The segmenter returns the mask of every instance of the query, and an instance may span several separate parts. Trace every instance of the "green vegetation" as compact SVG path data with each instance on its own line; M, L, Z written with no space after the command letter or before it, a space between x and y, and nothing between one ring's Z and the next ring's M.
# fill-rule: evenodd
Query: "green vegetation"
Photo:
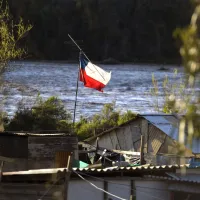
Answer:
M0 0L0 73L4 72L5 69L7 65L8 61L13 60L11 59L21 58L26 52L24 48L20 48L19 44L20 40L22 40L30 30L33 27L30 25L25 25L21 17L16 24L15 22L14 22L10 14L8 5L6 1Z
M177 40L181 42L180 53L182 57L185 71L185 82L172 84L168 82L168 77L163 82L164 101L164 105L161 110L166 113L176 113L183 114L180 124L179 132L180 152L184 149L185 142L188 144L192 145L192 141L194 137L200 137L200 93L198 92L194 93L195 86L200 87L199 77L200 75L200 26L199 22L200 16L200 5L199 1L194 1L195 8L193 13L191 19L190 25L185 28L177 28L174 32L174 36ZM153 75L152 80L153 86L152 94L156 97L160 91L159 90L155 77ZM154 106L160 110L158 98Z
M1 94L4 94L4 100L6 96L5 96L2 84L2 75L8 65L8 62L13 59L20 58L24 55L25 55L26 52L24 48L20 48L20 43L24 37L25 37L32 27L32 26L28 24L26 26L24 23L21 17L17 22L16 18L14 21L10 14L8 5L6 1L2 0L0 0L0 86ZM2 124L3 120L5 114L3 112L1 108L0 115L0 130L4 130L3 123ZM3 101L1 101L1 106L3 105Z
M186 75L186 83L189 88L193 88L196 83L199 88L200 62L199 64L200 58L200 26L199 22L200 16L200 5L199 1L195 1L195 9L193 14L191 18L191 21L189 26L183 29L178 29L174 32L174 36L178 38L183 42L180 49L180 53L182 57ZM192 144L192 137L200 137L200 93L196 93L196 94L192 96L192 101L187 102L183 100L178 102L176 100L175 108L178 104L180 110L185 111L185 115L182 119L180 125L180 142L184 144L184 130L187 129L188 136L186 141L190 144Z
M126 111L128 112L122 114L118 111L115 111L115 103L111 103L109 104L105 104L100 113L95 115L90 118L92 119L88 119L81 117L80 121L76 123L76 131L80 139L84 139L89 137L100 133L110 128L115 127L124 123L136 117L136 114L131 112L132 111Z
M56 97L52 97L48 98L45 102L39 95L34 105L32 108L28 108L23 105L23 103L20 104L18 109L13 118L9 121L8 122L5 128L9 131L9 130L20 131L44 131L53 130L66 131L70 131L71 127L71 115L65 110L64 106L61 101Z
M164 0L129 0L125 1L117 0L70 0L66 1L58 0L49 1L43 0L8 0L8 5L5 1L0 0L0 73L2 74L10 60L22 57L26 51L21 45L28 47L32 59L63 59L68 60L73 59L77 59L77 54L67 36L69 32L78 42L81 47L84 43L85 50L93 59L102 61L107 59L110 60L114 59L122 61L148 61L159 62L173 60L177 60L178 56L175 46L175 41L172 37L173 30L177 27L182 27L188 24L190 16L193 10L189 0L176 0L172 1ZM176 85L171 85L166 78L163 83L165 98L165 102L163 111L167 113L177 112L184 113L180 126L180 133L184 133L185 128L187 128L188 136L188 142L192 140L193 136L200 136L200 98L199 94L187 96L185 92L185 88L193 88L195 84L199 84L198 80L200 71L200 38L199 25L200 5L196 0L194 12L192 16L190 25L186 28L175 29L174 35L182 45L180 51L185 69L187 81L180 88ZM22 130L26 131L55 130L64 130L69 131L72 127L71 119L69 114L65 109L61 101L57 97L52 97L44 102L39 96L35 104L32 108L27 108L21 105L13 118L7 122L6 130ZM107 129L121 124L135 117L135 114L128 111L124 114L114 110L115 104L106 104L103 108L100 114L97 114L88 119L82 117L75 125L75 129L80 138L85 138L103 131ZM34 25L34 29L30 30L32 26L24 23L21 17L27 21L29 20ZM154 94L159 93L155 77L153 83L155 87ZM22 39L30 32L26 42ZM180 95L176 96L177 89L180 89ZM185 142L184 137L179 137L183 139L179 142ZM180 98L184 92L185 98Z
M177 52L177 44L173 38L172 33L176 27L182 27L188 24L192 11L192 7L189 0L175 0L171 1L167 0L100 0L53 0L49 1L45 0L8 0L14 20L20 17L31 22L34 26L29 35L26 44L28 47L31 59L60 60L77 60L77 48L72 44L67 36L68 33L72 35L87 54L88 56L97 61L101 61L113 58L120 61L137 62L171 62L180 61L180 57Z
M12 119L5 119L6 124L4 128L8 131L59 131L72 132L73 125L70 114L64 107L63 103L56 97L50 97L45 102L39 95L34 105L30 108L25 107L23 103L19 104L18 109ZM105 104L100 113L92 116L91 119L88 119L81 117L79 121L75 125L75 131L78 135L80 139L84 139L89 137L95 134L98 134L108 129L122 124L134 118L135 118L136 114L135 114L130 111L126 111L128 112L122 114L118 111L115 111L115 103Z
M169 80L167 75L162 82L162 86L158 86L158 82L153 73L152 76L152 81L153 87L150 92L154 100L153 105L155 110L159 112L163 112L167 114L177 113L180 114L185 114L185 110L180 109L178 102L182 102L183 101L188 104L188 103L192 101L194 93L194 88L188 87L188 86L183 79L178 77L178 71L176 68L174 71L173 78L177 81L173 83L172 84ZM163 105L160 101L159 96L161 92L163 95Z

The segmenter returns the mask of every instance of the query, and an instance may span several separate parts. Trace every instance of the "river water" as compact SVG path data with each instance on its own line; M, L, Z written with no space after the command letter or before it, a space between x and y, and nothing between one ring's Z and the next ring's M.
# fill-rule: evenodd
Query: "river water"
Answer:
M158 69L162 66L156 65L118 64L120 65L101 65L99 66L108 71L112 71L112 76L111 80L102 93L96 90L84 87L80 81L79 85L77 107L76 113L77 119L82 115L86 117L90 116L100 111L105 103L116 102L116 109L123 111L129 110L140 113L149 113L156 112L153 105L154 105L155 98L151 96L150 91L152 87L152 75L153 73L158 81L158 85L162 88L162 82L166 74L169 78L170 82L175 82L181 77L183 77L183 69L179 66L165 66L169 70L163 71ZM11 117L16 110L20 101L23 101L27 106L31 106L33 104L38 93L45 98L52 96L56 96L61 99L68 110L73 114L75 96L78 67L78 63L74 64L53 62L21 62L11 62L9 69L4 75L4 85L10 90L6 89L6 98L4 101L4 109ZM179 72L176 78L174 76L174 69L177 68ZM162 92L159 96L160 103L162 103Z

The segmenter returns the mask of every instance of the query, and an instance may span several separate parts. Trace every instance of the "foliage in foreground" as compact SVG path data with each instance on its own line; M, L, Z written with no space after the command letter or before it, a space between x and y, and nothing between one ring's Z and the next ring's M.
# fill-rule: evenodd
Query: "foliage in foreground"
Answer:
M21 17L18 22L14 23L10 14L9 9L9 8L6 1L0 0L0 73L2 73L7 65L8 61L13 60L11 59L19 58L26 53L24 48L20 48L19 45L19 41L23 38L25 37L32 27L31 25L25 25Z
M178 70L174 68L174 73L172 78L176 80L174 83L170 82L167 75L162 81L162 85L158 85L158 81L154 75L153 73L152 76L152 82L153 86L150 92L154 100L153 105L154 109L158 112L162 112L167 114L171 114L175 113L180 115L184 115L185 114L185 110L180 109L180 104L179 106L178 102L183 102L183 101L187 104L192 101L194 93L194 88L189 88L188 86L183 79L178 77ZM159 96L161 93L162 95L162 100L163 102L160 101Z
M25 25L22 19L20 18L18 22L14 23L10 14L7 2L3 0L0 0L0 85L1 95L3 92L3 99L5 99L5 96L2 85L2 74L5 70L8 65L8 62L13 59L20 58L26 53L25 49L24 48L20 48L19 43L27 34L33 26L29 25ZM0 108L0 130L4 130L3 123L4 114L2 110L4 109ZM3 103L1 100L0 105L1 107Z
M200 5L199 1L194 1L195 8L191 18L191 21L188 27L181 29L179 28L174 31L174 37L181 41L180 53L182 57L184 69L185 69L185 82L181 85L174 84L169 83L167 79L163 81L164 101L164 105L162 111L169 113L181 113L182 117L180 123L179 131L179 135L180 151L184 148L185 143L186 143L192 146L194 136L195 137L200 137L200 93L198 92L194 93L195 89L200 87L199 77L200 75L200 24ZM152 81L154 86L153 91L154 96L158 95L158 87L156 79L153 77ZM156 106L159 107L158 103L157 101ZM177 94L177 89L179 90Z
M187 76L186 83L190 88L194 88L196 84L199 89L200 63L200 26L199 22L200 12L200 5L199 1L195 1L195 9L193 15L192 15L190 24L187 28L183 29L177 29L174 34L174 36L179 38L182 42L182 45L180 49L180 53L182 57L184 66L185 72ZM196 93L193 97L192 101L188 102L184 101L176 101L175 106L179 106L179 109L186 111L184 116L181 121L180 126L180 143L184 144L185 140L184 133L185 128L187 131L187 143L192 145L192 141L193 137L200 137L200 93Z

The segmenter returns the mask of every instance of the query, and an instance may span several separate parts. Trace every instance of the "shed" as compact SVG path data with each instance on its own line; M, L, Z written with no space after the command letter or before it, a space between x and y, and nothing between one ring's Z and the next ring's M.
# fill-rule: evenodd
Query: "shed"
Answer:
M0 134L0 160L5 161L3 171L23 170L34 169L48 168L61 167L65 167L67 162L68 155L73 153L76 159L78 159L77 155L78 143L77 136L63 133L22 133L4 132ZM9 158L11 158L13 162L5 162ZM7 159L1 159L6 157Z
M139 114L136 118L125 123L117 127L115 127L100 134L84 140L91 145L96 145L96 140L98 137L98 146L109 149L118 149L127 151L131 151L140 152L141 148L141 134L143 137L144 142L143 151L146 156L146 160L150 159L153 164L175 164L180 162L177 160L177 155L179 152L178 144L179 130L179 123L180 119L176 115L158 114ZM188 158L194 155L192 154L200 152L200 143L195 139L192 148L185 146L185 150L183 156ZM179 156L178 160L180 160Z

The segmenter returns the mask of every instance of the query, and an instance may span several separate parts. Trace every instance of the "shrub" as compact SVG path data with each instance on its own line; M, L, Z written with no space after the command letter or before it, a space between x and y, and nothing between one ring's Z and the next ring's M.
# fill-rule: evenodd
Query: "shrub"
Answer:
M7 125L6 130L23 131L41 131L54 130L69 131L71 127L71 116L66 110L62 102L56 97L52 97L48 98L45 102L39 95L38 97L35 104L31 109L27 108L24 106L20 106L14 116Z
M111 128L119 125L132 119L137 115L133 113L130 111L125 112L127 113L122 114L121 115L119 111L115 111L115 103L108 103L110 104L105 104L100 113L101 114L95 114L90 120L83 117L81 117L80 121L76 123L75 127L76 131L76 132L81 140L92 136L100 133Z

